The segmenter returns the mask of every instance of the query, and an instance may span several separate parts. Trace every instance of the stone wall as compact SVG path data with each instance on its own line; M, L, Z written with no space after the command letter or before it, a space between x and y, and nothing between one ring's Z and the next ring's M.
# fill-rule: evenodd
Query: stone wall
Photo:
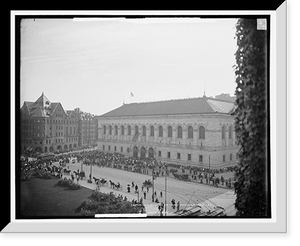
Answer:
M201 115L177 115L171 116L167 115L146 117L138 116L140 117L98 117L98 149L104 151L122 153L129 156L133 156L133 150L134 146L138 148L138 154L141 155L141 148L146 148L146 157L148 157L149 148L153 149L155 153L155 158L164 162L175 163L186 165L208 166L209 165L217 167L233 165L236 163L236 154L239 147L235 145L234 118L227 114L203 114ZM205 127L205 139L199 139L199 126ZM188 127L193 126L193 138L188 138ZM178 126L182 126L182 138L177 138L177 132ZM172 137L168 137L168 127L172 126ZM163 129L163 137L159 137L159 128L161 125ZM150 136L150 127L154 126L154 136ZM225 126L225 139L222 139L222 127ZM134 138L136 125L138 128L139 135ZM146 126L146 136L143 136L143 126ZM232 128L231 138L229 138L229 129L230 125ZM128 126L131 126L131 135L128 135ZM124 128L124 134L122 134L122 125ZM106 132L104 135L104 128L106 128Z

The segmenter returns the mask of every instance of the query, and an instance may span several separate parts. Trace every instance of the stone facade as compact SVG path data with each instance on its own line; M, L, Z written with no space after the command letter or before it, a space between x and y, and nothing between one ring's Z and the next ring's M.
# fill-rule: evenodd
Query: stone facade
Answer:
M114 152L121 153L127 156L144 157L154 157L159 161L184 165L194 165L206 167L210 165L213 167L221 167L234 165L236 161L238 146L235 145L234 118L229 114L215 112L215 113L188 114L158 115L111 116L105 115L98 117L98 149L107 152Z
M53 152L76 148L78 147L78 136L77 121L75 117L67 114L60 103L51 103L49 99L42 94L35 102L24 102L24 103L21 109L21 151L29 150L42 153Z
M78 122L78 145L81 146L90 146L95 145L97 144L98 134L98 130L97 132L98 126L98 122L94 115L90 113L83 112L78 108L77 108L73 110L73 112Z

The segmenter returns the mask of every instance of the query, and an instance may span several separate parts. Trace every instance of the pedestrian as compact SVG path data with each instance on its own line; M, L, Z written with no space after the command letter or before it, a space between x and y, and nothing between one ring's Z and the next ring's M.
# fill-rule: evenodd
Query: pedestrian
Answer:
M144 193L144 199L146 199L146 192L144 191L143 195Z
M224 185L224 177L222 175L221 178L222 185Z
M164 208L164 204L165 203L161 202L161 209L163 212Z
M149 191L149 187L147 185L147 194Z
M175 199L173 199L171 200L172 206L172 208L175 209L175 203L176 205Z
M154 197L157 197L157 194L155 190L154 195Z
M160 197L163 197L163 194L161 190L160 195Z
M142 189L143 192L144 186L142 186L141 190Z
M159 209L160 215L161 216L163 216L164 206L163 202L160 206L160 211Z
M180 202L178 200L177 205L177 211L179 211L180 207Z

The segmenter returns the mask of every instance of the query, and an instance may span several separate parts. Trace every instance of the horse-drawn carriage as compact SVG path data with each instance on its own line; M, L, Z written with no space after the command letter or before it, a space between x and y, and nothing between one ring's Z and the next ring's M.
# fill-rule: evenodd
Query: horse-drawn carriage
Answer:
M110 186L110 188L118 190L123 190L123 187L119 182L115 183L113 181L109 180Z
M142 185L144 187L149 187L149 188L153 186L153 182L149 179L147 180L145 180Z
M107 179L103 178L97 178L93 177L94 181L97 185L106 186L108 186L108 182Z
M64 168L63 171L64 174L66 175L70 175L71 171L72 170Z
M86 179L85 172L83 171L79 171L81 172L75 171L72 172L76 175L77 179L79 177L82 181L85 177Z

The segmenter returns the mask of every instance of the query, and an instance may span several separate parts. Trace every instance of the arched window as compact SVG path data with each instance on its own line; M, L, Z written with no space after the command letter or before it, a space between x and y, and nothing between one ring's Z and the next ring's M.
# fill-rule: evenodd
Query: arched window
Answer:
M159 126L159 137L163 137L163 127L161 126Z
M225 130L226 132L225 126L222 126L222 139L225 139Z
M193 128L194 127L190 126L188 128L188 138L191 138L192 140L193 136Z
M182 138L182 127L180 126L178 126L177 131L177 138Z
M109 135L113 134L112 133L112 127L113 126L109 125Z
M229 132L229 139L232 139L232 125L230 125L228 130Z
M199 139L205 139L205 128L202 126L200 126L199 129Z
M150 147L148 151L148 157L150 158L154 158L154 151L152 147Z
M106 125L104 125L103 128L103 134L106 135ZM67 128L66 127L66 129L67 129Z
M131 135L131 127L132 126L128 125L128 135Z
M142 135L145 136L146 136L146 127L144 125L142 128Z
M139 132L138 127L139 126L135 126L135 134L137 134Z
M168 138L172 138L172 127L170 126L168 126Z
M121 135L124 135L124 126L122 124L121 129Z
M119 126L115 125L115 135L118 135L118 127Z
M153 137L154 137L154 126L151 126L150 129L150 136Z

